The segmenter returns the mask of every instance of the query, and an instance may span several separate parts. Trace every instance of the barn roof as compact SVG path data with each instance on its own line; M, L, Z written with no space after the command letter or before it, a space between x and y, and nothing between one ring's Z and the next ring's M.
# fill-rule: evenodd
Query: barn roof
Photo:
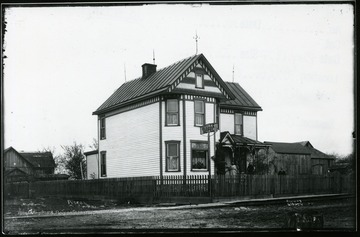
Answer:
M292 143L276 142L264 141L265 144L270 144L272 149L277 153L288 154L303 154L310 155L311 153L309 150L300 144L298 143Z
M19 152L19 154L27 160L35 167L39 167L43 168L48 167L54 167L56 166L51 152Z
M225 82L228 87L233 94L235 95L235 99L233 100L228 100L221 103L219 105L223 108L227 108L244 109L258 111L262 111L262 109L255 101L238 83L232 82Z
M4 150L4 154L5 154L10 151L14 151L15 153L16 154L31 166L33 166L33 163L31 162L26 158L19 153L16 149L11 146L9 147Z
M320 159L334 159L334 158L314 148L309 141L304 141L306 142L299 142L297 143L305 147L311 154L311 158Z
M144 79L140 77L136 79L127 82L123 84L92 114L101 114L141 100L150 98L163 93L169 92L176 88L176 84L190 71L188 70L200 62L204 64L209 71L216 79L221 87L224 89L223 93L227 99L235 99L235 96L218 74L202 53L201 55L196 55L183 59L155 72ZM218 94L217 96L223 97Z

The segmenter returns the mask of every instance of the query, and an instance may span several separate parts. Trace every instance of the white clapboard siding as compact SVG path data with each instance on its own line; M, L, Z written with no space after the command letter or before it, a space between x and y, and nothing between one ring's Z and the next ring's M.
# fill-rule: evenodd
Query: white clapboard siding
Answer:
M248 116L244 115L243 118L243 124L244 136L254 140L257 140L257 125L256 116Z
M125 177L148 176L160 175L159 144L159 103L155 103L140 108L115 115L106 118L106 139L99 142L99 151L106 151L106 155L107 159L106 163L107 171L107 177Z
M180 100L179 103L179 116L180 126L165 126L166 122L166 112L165 101L162 102L162 153L162 157L163 161L162 164L163 175L183 175L183 121L183 109L182 100ZM166 151L165 142L167 141L180 141L180 172L166 172Z
M98 178L98 154L90 154L92 155L87 155L86 158L87 177L87 179L93 179L92 175L94 178Z
M234 114L230 114L220 113L220 131L223 132L227 131L231 134L234 134Z
M200 132L200 128L194 126L194 102L192 101L186 101L185 105L186 105L186 140L186 154L187 158L186 167L186 173L189 175L205 175L209 173L206 171L202 172L198 171L191 171L191 140L194 140L203 141L207 142L208 140L207 134L201 135ZM206 123L208 123L208 120L213 121L214 121L214 111L213 104L209 105L206 102ZM210 137L210 157L214 155L214 142L213 137ZM211 173L214 174L214 163L211 159Z

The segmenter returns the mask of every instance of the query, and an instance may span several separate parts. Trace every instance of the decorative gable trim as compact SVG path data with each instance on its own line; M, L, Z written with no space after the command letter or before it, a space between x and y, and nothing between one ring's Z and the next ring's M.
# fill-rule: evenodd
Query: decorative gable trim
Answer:
M180 75L178 79L175 80L169 87L167 91L168 92L170 92L174 90L179 84L192 70L198 66L196 65L200 65L203 71L204 69L207 74L208 74L210 78L222 93L227 99L233 99L235 98L234 95L231 95L223 88L226 87L225 83L219 83L219 81L215 79L215 77L211 71L205 64L203 61L204 56L202 54ZM229 89L228 91L231 93L231 92ZM217 77L219 77L218 74Z
M199 60L199 62L203 69L204 69L211 79L219 89L226 97L227 99L231 99L231 98L228 94L215 78L210 71L203 63L203 62Z
M244 111L243 113L244 115L255 116L257 115L257 112L255 111L256 112L252 111Z
M231 136L229 132L227 132L227 133L220 142L221 143L226 143L226 141L230 141L231 144L235 144L235 142Z
M220 113L229 114L233 114L239 112L237 113L242 113L244 115L252 116L256 116L257 114L257 112L256 111L252 111L236 110L230 109L220 108Z

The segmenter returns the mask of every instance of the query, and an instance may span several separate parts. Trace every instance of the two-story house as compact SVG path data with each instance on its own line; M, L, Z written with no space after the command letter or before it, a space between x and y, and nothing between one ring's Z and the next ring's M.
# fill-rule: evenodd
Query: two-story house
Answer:
M101 177L123 177L204 174L215 174L214 160L210 158L215 156L216 144L220 141L226 146L232 147L264 145L257 141L257 113L262 108L236 83L224 82L202 53L185 59L157 71L156 65L147 63L142 65L142 77L129 81L120 86L93 114L98 116L98 131L99 147L96 158L92 152L88 153L96 160L98 167L88 166L98 170L88 170L88 173L94 173ZM210 123L217 123L220 131L211 133L210 140L207 134L200 134L201 127ZM241 142L226 144L228 140L233 141L235 138ZM228 135L221 137L222 132L226 131ZM235 152L228 156L234 157Z

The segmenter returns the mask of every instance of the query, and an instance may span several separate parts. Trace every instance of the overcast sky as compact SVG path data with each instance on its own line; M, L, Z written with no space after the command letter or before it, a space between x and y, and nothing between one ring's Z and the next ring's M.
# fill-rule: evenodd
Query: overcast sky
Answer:
M263 109L258 115L258 137L260 141L271 141L294 142L308 140L319 150L329 153L349 154L352 149L352 133L354 129L354 96L353 89L354 77L353 6L346 4L307 5L233 5L219 6L197 5L160 5L103 7L16 7L7 9L5 13L6 21L4 72L5 108L5 148L11 146L18 150L34 151L47 147L55 147L57 152L62 152L60 145L70 145L75 141L88 147L97 136L97 117L91 114L125 81L140 77L142 63L152 63L154 49L158 69L195 54L195 31L199 37L199 53L203 53L224 81L232 81L234 68L234 81L239 83Z

